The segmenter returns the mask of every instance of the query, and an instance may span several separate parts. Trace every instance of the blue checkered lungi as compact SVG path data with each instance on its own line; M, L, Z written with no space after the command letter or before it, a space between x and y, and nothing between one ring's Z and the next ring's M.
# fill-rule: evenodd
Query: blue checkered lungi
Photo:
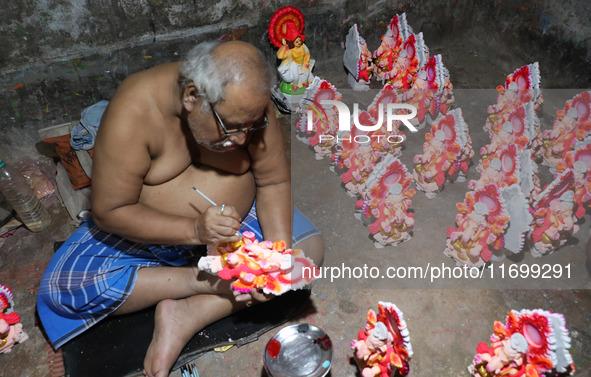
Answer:
M170 266L181 266L189 263L189 259L195 255L201 247L193 245L153 245L133 242L116 235L101 231L89 217L81 225L55 253L41 279L37 304L38 313L48 338L56 349L111 314L128 298L136 283L138 270L143 267ZM293 245L319 233L312 223L296 209L294 213L293 228ZM243 221L241 231L252 231L259 240L263 239L254 204L249 213Z

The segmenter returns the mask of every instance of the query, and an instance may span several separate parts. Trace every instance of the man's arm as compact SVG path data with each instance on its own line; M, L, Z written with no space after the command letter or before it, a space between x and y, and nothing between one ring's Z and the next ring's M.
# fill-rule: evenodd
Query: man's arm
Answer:
M267 115L270 125L262 132L254 137L248 149L252 162L251 168L255 179L256 187L256 207L258 218L265 240L277 241L284 240L291 248L292 228L292 208L291 185L291 176L284 145L284 141L276 118L273 104L269 102L267 109Z
M139 200L145 178L151 166L155 145L150 141L156 131L151 125L154 120L150 120L150 115L115 95L105 113L95 143L95 153L93 159L93 177L91 198L93 219L100 228L137 242L160 244L201 244L211 242L213 230L204 227L217 221L232 221L228 218L222 219L217 208L212 207L199 216L193 217L173 215L142 204Z

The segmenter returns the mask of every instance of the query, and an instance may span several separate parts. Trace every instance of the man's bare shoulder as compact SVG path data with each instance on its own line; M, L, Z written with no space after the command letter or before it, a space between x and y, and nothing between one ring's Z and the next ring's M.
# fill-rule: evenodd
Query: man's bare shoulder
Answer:
M178 63L169 63L135 73L130 76L123 81L112 98L103 116L97 137L97 143L105 142L112 145L123 140L135 140L138 144L147 145L149 150L157 150L162 141L157 135L161 135L164 128L168 129L179 120L173 115L176 97L173 91L177 88L178 76Z
M112 98L106 113L107 117L103 119L107 124L113 121L118 123L127 120L136 120L132 123L153 123L148 120L154 120L162 121L162 118L166 118L173 109L178 90L178 63L167 63L149 69L132 74L123 81Z
M164 97L171 89L176 89L179 75L179 63L166 63L161 65L156 66L149 69L137 72L124 79L118 88L111 102L122 100L129 100L135 98Z

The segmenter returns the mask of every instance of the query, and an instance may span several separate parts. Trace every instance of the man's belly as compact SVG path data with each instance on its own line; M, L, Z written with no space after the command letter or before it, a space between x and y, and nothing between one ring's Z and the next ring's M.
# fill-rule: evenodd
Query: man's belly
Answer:
M242 175L228 174L212 168L196 167L192 165L182 173L173 179L158 185L144 185L139 201L144 204L160 211L177 215L194 217L204 212L212 204L192 188L193 186L204 194L219 206L223 204L234 207L244 219L252 205L256 191L253 175L250 171Z

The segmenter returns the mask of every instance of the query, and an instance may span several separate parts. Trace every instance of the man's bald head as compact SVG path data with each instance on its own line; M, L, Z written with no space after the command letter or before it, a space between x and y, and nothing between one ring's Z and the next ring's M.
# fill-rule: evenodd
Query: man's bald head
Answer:
M225 90L230 85L244 85L252 94L265 94L270 92L274 77L271 68L260 51L250 44L238 40L224 43L214 42L205 42L201 43L191 50L180 66L181 72L181 82L186 85L191 82L195 85L200 95L204 96L203 106L209 103L214 104L224 99Z

